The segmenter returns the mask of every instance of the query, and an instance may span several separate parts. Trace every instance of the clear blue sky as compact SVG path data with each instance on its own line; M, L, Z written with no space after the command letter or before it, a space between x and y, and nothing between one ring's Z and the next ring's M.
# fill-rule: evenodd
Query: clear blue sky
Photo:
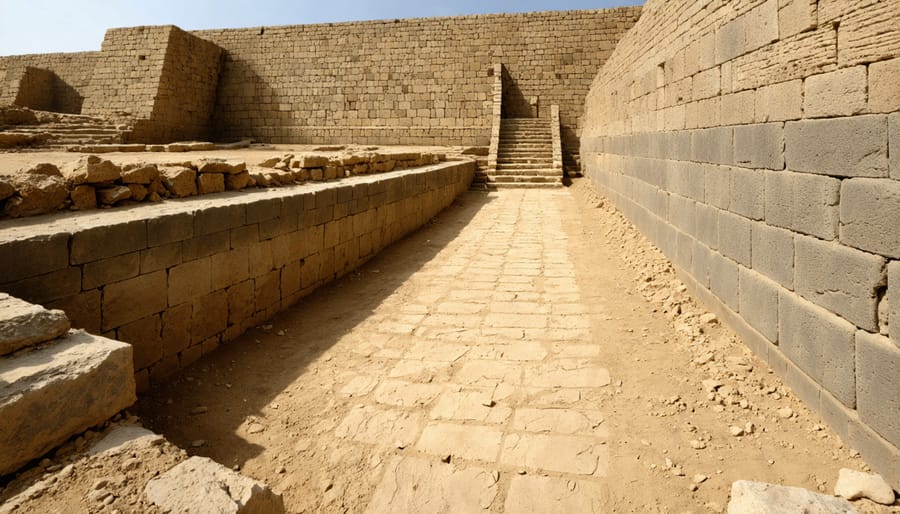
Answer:
M213 28L265 26L380 19L461 15L466 14L603 8L643 4L642 0L443 0L157 0L0 0L0 55L99 50L106 28L145 25L173 24L187 30Z

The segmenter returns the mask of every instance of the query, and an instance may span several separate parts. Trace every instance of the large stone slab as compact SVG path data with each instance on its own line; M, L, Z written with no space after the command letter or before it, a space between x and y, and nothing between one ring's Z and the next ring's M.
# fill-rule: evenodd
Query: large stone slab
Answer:
M167 472L149 481L145 489L145 493L149 501L167 512L189 512L199 514L283 514L285 510L281 495L275 493L264 484L233 471L207 458L195 456L179 464Z
M0 356L7 355L23 348L54 339L66 333L70 327L70 323L64 312L59 310L49 310L37 305L32 304L0 292Z
M733 482L731 493L731 500L728 506L727 514L793 514L801 512L824 514L853 514L857 512L850 503L843 499L816 493L798 487L788 487L758 482L744 481Z
M131 345L88 334L82 331L73 331L67 336L45 345L7 357L0 358L0 475L11 473L30 460L42 455L75 434L106 420L136 400Z

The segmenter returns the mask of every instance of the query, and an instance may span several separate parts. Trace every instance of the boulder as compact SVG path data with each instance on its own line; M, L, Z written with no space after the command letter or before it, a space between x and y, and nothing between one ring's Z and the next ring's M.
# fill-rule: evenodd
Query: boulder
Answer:
M65 182L54 165L42 164L24 172L20 172L9 181L15 189L17 194L7 199L4 212L8 217L19 217L43 214L55 211L61 208L69 197Z
M81 185L75 187L70 194L70 199L72 203L72 207L76 210L89 210L97 208L97 197L95 187L88 185Z
M103 205L114 205L119 202L129 199L132 197L131 189L127 186L113 186L113 187L98 189L97 194L98 201Z
M199 514L283 514L285 510L281 495L275 493L266 485L231 470L207 458L195 456L177 465L165 473L148 481L144 492L150 502L167 512L189 512Z
M891 486L879 474L869 474L845 468L839 470L839 477L835 485L834 494L849 500L854 500L862 498L866 498L878 503L885 505L892 505L895 500L895 494Z
M0 356L6 355L27 347L58 338L67 332L70 327L70 323L65 313L60 310L48 310L39 305L32 304L0 292Z
M76 434L105 421L123 409L133 404L136 398L131 345L78 331L72 331L65 337L0 359L0 476L13 472L31 460L44 454Z
M194 170L183 167L176 167L174 168L164 168L160 171L166 188L172 196L179 197L185 197L197 194L196 173Z
M121 173L121 181L126 184L138 184L147 185L159 179L160 175L158 168L155 164L132 164L124 167Z
M225 190L225 179L223 173L200 173L198 179L198 190L201 195L206 194L224 192Z
M731 497L727 510L728 514L793 514L801 512L824 514L856 514L857 512L849 502L843 499L816 493L800 488L782 486L758 482L744 481L737 481L732 484Z
M68 183L73 185L88 184L96 184L113 182L117 180L121 177L121 168L108 160L104 160L99 157L94 155L90 155L79 159L64 166L62 170L62 174Z

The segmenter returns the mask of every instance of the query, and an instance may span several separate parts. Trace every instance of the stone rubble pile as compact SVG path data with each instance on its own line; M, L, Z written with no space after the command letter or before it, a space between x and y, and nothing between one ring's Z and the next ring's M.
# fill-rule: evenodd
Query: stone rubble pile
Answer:
M243 161L208 158L161 165L140 163L121 166L94 155L82 157L59 168L54 164L43 163L7 176L0 176L0 216L15 218L44 214L63 209L85 210L146 202L158 202L166 198L177 198L239 190L251 187L268 187L283 186L348 177L353 175L381 173L439 163L447 159L443 154L412 152L383 153L366 151L361 153L343 153L331 156L310 154L302 155L287 154L269 159L250 167Z

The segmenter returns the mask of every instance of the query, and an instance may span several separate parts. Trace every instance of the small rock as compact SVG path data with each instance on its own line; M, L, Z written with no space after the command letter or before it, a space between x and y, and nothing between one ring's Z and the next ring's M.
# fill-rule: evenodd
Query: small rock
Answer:
M130 199L132 195L131 189L126 186L112 186L114 187L99 189L97 191L97 198L99 202L104 205L114 205L119 202L125 200Z
M793 417L794 413L792 409L788 407L783 407L785 408L779 408L777 412L779 417L783 419L789 419Z
M689 490L692 492L696 492L699 488L697 484L690 484L689 486Z
M95 187L88 185L78 185L70 192L70 197L73 209L78 210L91 210L97 208L97 199Z
M192 441L191 446L193 448L199 448L204 446L208 443L204 440L201 439Z
M98 503L102 502L112 494L108 490L104 489L95 490L88 494L88 499L93 502Z
M148 189L144 185L138 184L128 184L127 188L128 187L131 192L131 199L138 202L144 201L150 194Z
M698 450L705 449L707 446L705 442L701 440L692 440L691 439L690 444L693 449Z
M717 321L717 317L715 314L711 313L706 313L708 314L701 315L699 318L700 323L703 324L711 324L716 322Z
M265 429L266 428L262 425L257 423L254 423L250 424L247 430L249 434L257 434L262 433Z
M196 171L183 167L174 167L172 168L164 168L160 170L164 185L171 195L179 198L197 195Z
M854 500L862 498L867 498L877 503L885 505L892 505L895 500L895 495L891 486L879 474L869 474L845 468L842 468L839 472L839 477L834 488L834 494L849 500Z
M693 476L693 481L695 484L699 484L703 483L709 479L706 475L698 474Z
M277 465L275 469L275 473L278 474L282 474L286 473L286 467L283 465Z
M749 435L749 434L753 434L755 430L755 424L751 422L747 422L744 428L744 432Z
M226 190L224 174L218 173L200 173L198 180L198 191L200 195L207 194L224 192Z
M54 165L39 165L34 168L18 173L9 181L16 190L16 194L6 200L4 211L8 217L20 217L44 214L58 210L63 206L69 195L65 182ZM44 166L50 166L57 174L46 172Z
M731 426L729 430L732 436L737 437L744 435L744 429L740 427L736 426Z
M719 388L723 386L723 383L717 380L711 379L707 379L702 381L702 385L705 391L709 393L716 392Z

